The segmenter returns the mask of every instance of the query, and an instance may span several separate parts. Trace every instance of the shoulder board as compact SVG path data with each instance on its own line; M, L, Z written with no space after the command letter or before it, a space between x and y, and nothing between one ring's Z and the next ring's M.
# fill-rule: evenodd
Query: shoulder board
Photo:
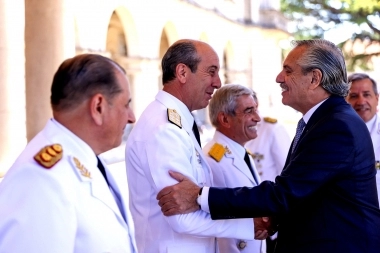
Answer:
M264 121L270 123L276 123L277 121L277 119L269 117L264 117Z
M226 150L221 144L217 143L215 143L211 148L209 152L208 153L210 156L218 162L220 162L220 161L226 152Z
M179 127L180 128L182 128L181 120L181 116L177 113L175 109L169 109L168 107L167 112L167 114L169 122L170 122Z
M62 146L59 144L54 144L43 147L34 157L35 161L45 168L49 169L50 168L54 166L59 160L61 160L63 152Z

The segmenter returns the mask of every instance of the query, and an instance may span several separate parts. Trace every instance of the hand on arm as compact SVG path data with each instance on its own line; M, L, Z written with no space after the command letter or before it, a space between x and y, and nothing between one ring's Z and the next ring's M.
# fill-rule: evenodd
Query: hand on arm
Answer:
M178 181L179 183L174 185L165 187L158 193L157 198L162 211L165 216L169 216L177 214L184 214L192 212L199 210L199 206L197 202L197 198L200 188L199 186L198 186L188 178L177 172L169 171L170 176Z
M267 238L269 234L270 235L273 235L276 231L273 219L268 217L263 217L259 218L254 218L255 240L263 240Z

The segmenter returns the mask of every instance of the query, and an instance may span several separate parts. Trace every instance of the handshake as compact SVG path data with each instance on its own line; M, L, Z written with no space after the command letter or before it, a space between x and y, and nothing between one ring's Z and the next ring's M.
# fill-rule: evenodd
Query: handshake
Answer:
M277 232L277 224L274 220L274 218L266 217L262 217L258 218L253 218L254 222L255 238L257 240L263 240L267 238L269 236L271 236Z

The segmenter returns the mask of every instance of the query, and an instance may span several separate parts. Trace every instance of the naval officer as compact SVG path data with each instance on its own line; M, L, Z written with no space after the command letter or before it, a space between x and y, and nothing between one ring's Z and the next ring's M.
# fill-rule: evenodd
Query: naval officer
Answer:
M203 149L206 159L210 166L213 174L213 181L212 185L216 187L234 187L245 186L252 187L257 186L260 182L260 178L252 159L244 146L246 142L257 137L257 131L256 127L260 119L257 112L256 103L253 97L253 90L238 84L228 84L216 91L210 102L209 109L209 114L212 125L216 128L213 138ZM243 240L239 238L218 238L218 244L220 253L237 253L241 252L248 253L266 253L265 240Z
M117 185L112 173L97 156L102 153L120 145L125 125L135 121L135 117L130 106L131 98L129 86L125 71L117 64L111 60L102 56L93 54L83 54L64 61L60 66L54 76L51 88L51 104L54 117L49 120L43 130L32 139L9 170L0 184L0 252L22 253L26 252L35 253L51 252L60 253L106 252L131 253L137 252L135 243L133 221L128 209L127 182Z
M181 40L174 43L165 54L162 60L163 84L163 90L159 91L154 100L144 111L129 135L126 147L126 163L130 195L130 208L136 227L136 236L137 246L140 253L174 252L189 253L203 253L216 252L215 236L234 238L249 239L254 239L254 226L252 219L244 220L235 220L213 221L208 213L201 210L199 205L189 214L166 217L162 213L156 197L157 193L163 188L176 182L167 172L171 169L186 175L199 186L211 185L212 177L210 168L201 150L199 133L191 111L203 108L207 106L215 89L220 88L221 84L219 76L219 58L215 51L206 43L193 40Z

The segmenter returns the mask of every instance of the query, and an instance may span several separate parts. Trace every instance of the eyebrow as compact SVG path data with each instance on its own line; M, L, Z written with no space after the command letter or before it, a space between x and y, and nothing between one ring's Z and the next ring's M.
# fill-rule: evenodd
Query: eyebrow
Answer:
M252 107L247 107L243 110L245 111L253 109L255 109L254 106L250 106Z
M209 69L214 68L218 69L218 66L214 65L212 65L207 68Z

